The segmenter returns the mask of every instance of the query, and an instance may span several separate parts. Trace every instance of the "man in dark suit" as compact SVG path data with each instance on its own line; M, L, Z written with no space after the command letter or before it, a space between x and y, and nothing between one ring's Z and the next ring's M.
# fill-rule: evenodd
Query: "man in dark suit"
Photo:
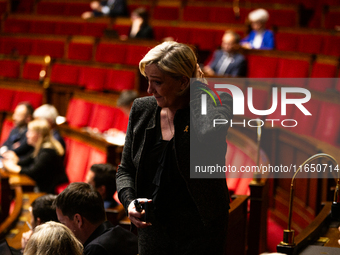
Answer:
M2 145L0 152L4 157L11 157L11 153L15 153L21 159L26 157L32 153L34 148L27 144L26 131L27 133L27 124L32 120L33 108L31 104L27 102L22 102L17 105L15 109L12 117L15 127L11 131L8 138Z
M92 10L92 12L86 12L82 14L82 19L87 19L92 17L107 16L111 17L122 16L126 16L128 15L128 11L127 7L126 2L125 0L109 0L105 1L95 1L91 2L90 6Z
M236 33L232 31L226 31L222 39L221 50L217 50L215 51L211 60L203 69L206 74L212 76L233 76L231 77L240 76L246 76L246 61L243 55L237 52L239 48L240 36Z
M138 254L137 236L119 226L113 226L110 222L106 221L106 218L103 201L99 193L90 185L86 183L71 183L65 190L58 195L54 203L59 221L70 229L76 237L84 246L84 255L107 255L111 254L130 255L134 255Z

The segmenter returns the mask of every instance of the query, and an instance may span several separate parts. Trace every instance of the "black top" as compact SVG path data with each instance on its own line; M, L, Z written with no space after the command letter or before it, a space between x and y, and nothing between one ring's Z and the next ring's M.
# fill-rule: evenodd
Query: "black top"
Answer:
M137 236L127 230L124 229L119 226L114 227L109 221L104 222L95 230L84 244L84 255L107 255L111 254L124 255L134 255L138 254L138 245Z
M40 192L45 192L49 193L54 194L56 186L63 183L67 183L68 181L67 175L66 175L63 163L63 157L58 155L54 149L48 148L42 148L39 152L37 156L34 158L31 156L23 160L20 160L18 164L22 167L20 174L25 174L35 180Z
M140 39L150 39L150 40L154 39L154 35L152 27L151 27L148 25L142 25L140 28L140 29L137 34L136 33L135 37L131 37L133 38ZM131 32L131 28L130 30L129 34Z

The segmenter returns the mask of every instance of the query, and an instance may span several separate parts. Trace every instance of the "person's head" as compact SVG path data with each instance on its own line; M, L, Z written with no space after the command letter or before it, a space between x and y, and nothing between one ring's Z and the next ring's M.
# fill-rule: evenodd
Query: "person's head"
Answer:
M240 36L236 32L229 30L228 31L227 30L223 36L221 46L222 50L228 53L231 53L235 51L239 48Z
M147 25L148 23L149 17L148 12L145 8L141 7L139 8L138 8L132 11L131 16L131 18L132 22L137 19L143 20L141 21L142 25Z
M117 101L117 106L121 108L128 116L134 100L139 96L138 92L134 90L126 90L122 91Z
M90 185L86 183L71 183L65 190L58 195L54 202L58 219L61 223L67 226L74 234L83 245L96 228L106 220L106 217L103 200L99 193Z
M58 116L59 115L57 109L52 105L48 104L44 104L36 109L33 114L33 118L36 119L45 119L49 122L52 127L56 125L56 119Z
M112 200L113 196L116 191L116 167L110 164L95 164L91 166L90 171L88 171L86 178L86 182L96 189L100 194L104 201L105 200Z
M269 13L264 9L257 9L249 13L248 18L251 24L252 29L256 31L259 31L265 28L265 23L268 21L269 17Z
M67 227L61 224L56 222L50 221L36 227L26 246L23 254L26 255L81 255L83 252L83 248L82 244L81 244Z
M51 127L47 120L43 119L32 120L28 125L28 129L26 135L27 139L27 143L35 148L34 154L34 158L38 153L41 148L45 146L46 147L54 148L59 155L63 155L64 154L64 150L62 146L53 136L51 132Z
M31 224L33 229L37 226L44 223L48 221L53 221L58 222L58 219L56 213L56 209L53 203L56 197L57 196L49 194L37 198L37 199L33 201L30 208L31 216Z
M140 62L139 65L140 72L148 79L148 93L153 94L157 101L157 104L161 107L173 107L177 104L181 104L181 101L189 95L189 90L190 78L194 78L196 76L197 66L197 59L193 50L187 45L171 41L167 41L160 44L150 50Z
M25 126L32 120L33 108L31 104L27 102L20 102L16 107L13 114L12 118L16 127L23 127Z

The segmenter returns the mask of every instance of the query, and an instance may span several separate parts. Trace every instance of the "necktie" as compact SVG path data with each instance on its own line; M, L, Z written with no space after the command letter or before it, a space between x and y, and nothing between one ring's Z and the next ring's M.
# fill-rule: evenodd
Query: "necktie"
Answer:
M224 59L220 61L222 62L217 72L218 75L224 75L224 74L232 60L232 57L227 54L223 54L222 58Z

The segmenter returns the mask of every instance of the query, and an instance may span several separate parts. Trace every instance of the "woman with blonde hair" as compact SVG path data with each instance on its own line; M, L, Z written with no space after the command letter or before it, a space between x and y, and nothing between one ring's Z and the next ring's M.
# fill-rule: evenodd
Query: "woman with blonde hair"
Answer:
M187 45L175 42L165 42L150 50L140 62L139 67L141 72L148 80L148 92L152 96L135 99L131 110L122 158L117 175L117 189L120 200L124 206L133 225L138 228L139 255L195 255L222 255L225 247L226 229L228 220L229 198L225 177L220 179L191 179L191 150L201 148L196 157L207 159L212 153L218 155L218 164L225 164L226 142L225 138L228 128L228 124L213 129L212 122L205 116L201 115L201 108L200 104L202 91L199 87L202 83L191 78L203 78L203 73L198 67L196 55L192 49ZM209 118L232 119L232 98L228 93L219 96L223 104L215 106L212 100L208 99ZM211 147L211 140L216 148L220 148L217 153Z
M21 160L14 154L7 155L3 162L4 168L8 171L14 173L26 174L36 181L37 188L40 192L55 193L55 189L57 185L68 182L63 163L64 150L61 144L55 139L51 133L51 128L47 120L40 119L29 122L28 126L28 130L26 134L28 144L34 147L34 151L32 155L25 159Z
M76 238L71 231L67 227L60 223L50 221L36 227L33 234L30 238L27 244L23 254L27 255L81 255L83 251L83 246Z

